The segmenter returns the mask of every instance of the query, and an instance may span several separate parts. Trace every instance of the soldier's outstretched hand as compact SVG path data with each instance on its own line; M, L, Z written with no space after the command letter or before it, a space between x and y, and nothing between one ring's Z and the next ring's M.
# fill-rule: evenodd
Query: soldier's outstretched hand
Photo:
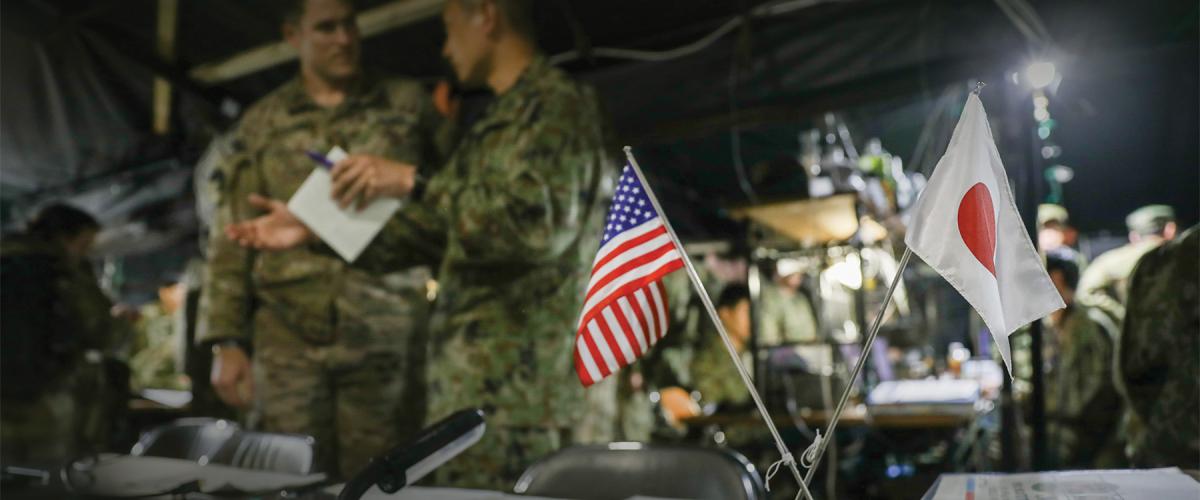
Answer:
M249 204L267 212L256 218L228 225L225 229L225 236L244 247L266 250L284 250L294 248L312 239L314 235L305 225L290 212L284 202L254 194L248 197Z

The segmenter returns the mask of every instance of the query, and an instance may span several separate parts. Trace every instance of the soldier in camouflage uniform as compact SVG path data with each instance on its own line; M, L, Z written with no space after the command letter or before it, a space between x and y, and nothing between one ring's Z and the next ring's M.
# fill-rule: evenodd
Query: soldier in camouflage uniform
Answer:
M305 247L278 253L260 253L242 248L220 235L222 226L258 215L247 199L252 192L287 200L317 166L305 154L306 150L325 152L338 145L351 155L335 166L333 175L355 180L357 188L382 196L402 193L375 190L398 172L437 166L431 144L438 117L428 96L417 82L366 75L359 67L359 36L353 5L339 0L299 0L291 8L283 25L285 38L299 51L300 74L249 109L237 128L234 152L224 161L217 176L221 195L207 255L209 260L202 295L197 342L214 345L213 385L224 402L236 407L257 406L264 431L309 434L316 438L320 470L347 477L421 427L424 414L423 366L429 268L409 265L390 269L398 274L381 277L350 267L340 259ZM253 371L244 351L253 346ZM339 192L344 205L355 195Z
M782 261L777 265L778 279L762 288L760 304L759 346L773 346L787 343L806 342L814 342L819 338L816 315L810 299L802 288L804 276L802 268L794 261Z
M1113 383L1112 371L1116 324L1099 310L1078 304L1074 299L1074 289L1080 276L1074 253L1064 247L1046 254L1047 270L1068 307L1052 313L1047 322L1046 341L1051 353L1046 360L1046 408L1048 448L1053 469L1118 468L1124 466L1123 440L1117 431L1122 412L1122 405Z
M180 308L185 292L184 283L162 286L158 291L159 300L139 308L139 318L134 326L135 332L129 363L131 374L131 386L135 392L151 388L179 390L191 389L186 375L182 375L183 337L183 312Z
M1200 229L1192 227L1179 238L1147 253L1139 262L1130 280L1127 314L1117 349L1116 380L1122 395L1140 425L1129 437L1127 452L1133 465L1137 467L1176 466L1187 469L1200 469L1200 285L1198 281L1200 257Z
M709 325L701 335L690 370L694 388L700 392L702 404L714 403L725 406L740 406L750 401L750 396L715 326ZM750 332L750 304L748 288L744 285L733 284L725 286L718 298L716 305L718 315L747 368L753 365L748 352Z
M1055 250L1061 248L1068 248L1074 251L1077 266L1081 273L1086 272L1089 262L1085 255L1077 250L1078 231L1070 225L1069 212L1062 205L1047 203L1039 204L1036 219L1038 234L1038 249L1043 258L1047 251Z
M489 86L498 95L481 118L468 128L444 169L429 181L425 196L430 211L408 211L393 219L355 264L370 269L393 269L421 256L413 246L442 244L446 248L438 276L439 293L431 330L432 351L429 363L430 415L434 420L464 407L482 407L487 413L488 431L480 442L437 470L437 482L456 486L510 490L518 476L534 461L573 441L574 428L585 410L584 391L576 379L573 363L574 329L601 229L604 179L611 175L598 102L592 90L575 82L539 55L533 42L530 3L518 0L451 0L442 13L448 35L444 52L465 86ZM271 214L231 227L228 234L245 245L273 249L294 246L312 235L295 235L298 224L279 200L268 202Z
M1079 284L1079 299L1082 303L1100 308L1119 322L1124 318L1129 278L1135 265L1142 256L1175 236L1176 230L1174 211L1167 205L1150 205L1139 209L1129 214L1125 221L1129 231L1130 243L1101 255L1084 271Z
M3 373L0 384L3 401L0 405L0 448L4 460L63 460L78 452L105 450L119 411L125 403L126 391L112 384L103 361L128 332L128 326L111 316L112 302L102 292L86 258L100 225L87 213L65 205L53 205L41 210L25 234L5 237L0 249L4 274L3 297L4 306L2 335Z

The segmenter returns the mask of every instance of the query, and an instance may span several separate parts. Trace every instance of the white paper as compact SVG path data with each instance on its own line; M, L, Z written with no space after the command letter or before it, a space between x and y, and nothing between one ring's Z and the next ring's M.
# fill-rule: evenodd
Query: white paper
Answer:
M192 393L188 391L161 389L145 389L139 394L145 399L172 408L183 408L192 401Z
M1019 474L948 474L942 476L932 500L1021 500L1025 499L1048 500L1064 500L1081 498L1137 500L1193 499L1200 498L1200 484L1176 468L1144 470L1109 470L1052 472Z
M346 261L353 262L401 206L401 200L393 198L379 198L360 211L353 205L343 210L332 197L332 183L330 171L322 167L317 167L313 171L288 202L288 209ZM334 147L325 157L335 163L346 157L347 153L339 147Z
M973 404L979 397L979 382L972 380L964 380L948 379L946 380L918 380L884 381L871 391L867 399L868 405L940 403L947 404Z

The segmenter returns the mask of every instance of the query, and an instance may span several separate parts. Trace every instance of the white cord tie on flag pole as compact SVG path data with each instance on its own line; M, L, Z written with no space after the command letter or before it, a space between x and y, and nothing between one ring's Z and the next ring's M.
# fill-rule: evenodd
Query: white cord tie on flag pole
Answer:
M807 469L812 468L821 450L822 442L825 438L821 434L820 429L817 429L813 443L801 454L800 464Z
M796 463L792 454L790 453L785 453L781 459L771 464L766 471L765 486L766 491L770 492L770 482L773 477L780 470L781 466L787 465L790 466Z

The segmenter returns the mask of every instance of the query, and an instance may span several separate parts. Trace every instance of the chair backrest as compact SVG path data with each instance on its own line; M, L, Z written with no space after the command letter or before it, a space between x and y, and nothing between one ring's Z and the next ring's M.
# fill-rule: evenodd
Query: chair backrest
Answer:
M137 456L153 456L189 460L207 464L227 441L239 431L239 426L235 423L227 420L208 418L184 418L155 428L142 434L138 442L132 448L129 454Z
M314 473L314 438L304 435L242 431L236 434L227 441L212 459L210 463L225 465L246 469L302 475Z
M646 445L639 443L612 443L607 445L579 446L563 449L531 466L520 478L514 490L519 494L579 500L621 500L637 495L672 498L735 500L757 500L765 498L764 486L754 467L739 453L722 449L666 445Z

